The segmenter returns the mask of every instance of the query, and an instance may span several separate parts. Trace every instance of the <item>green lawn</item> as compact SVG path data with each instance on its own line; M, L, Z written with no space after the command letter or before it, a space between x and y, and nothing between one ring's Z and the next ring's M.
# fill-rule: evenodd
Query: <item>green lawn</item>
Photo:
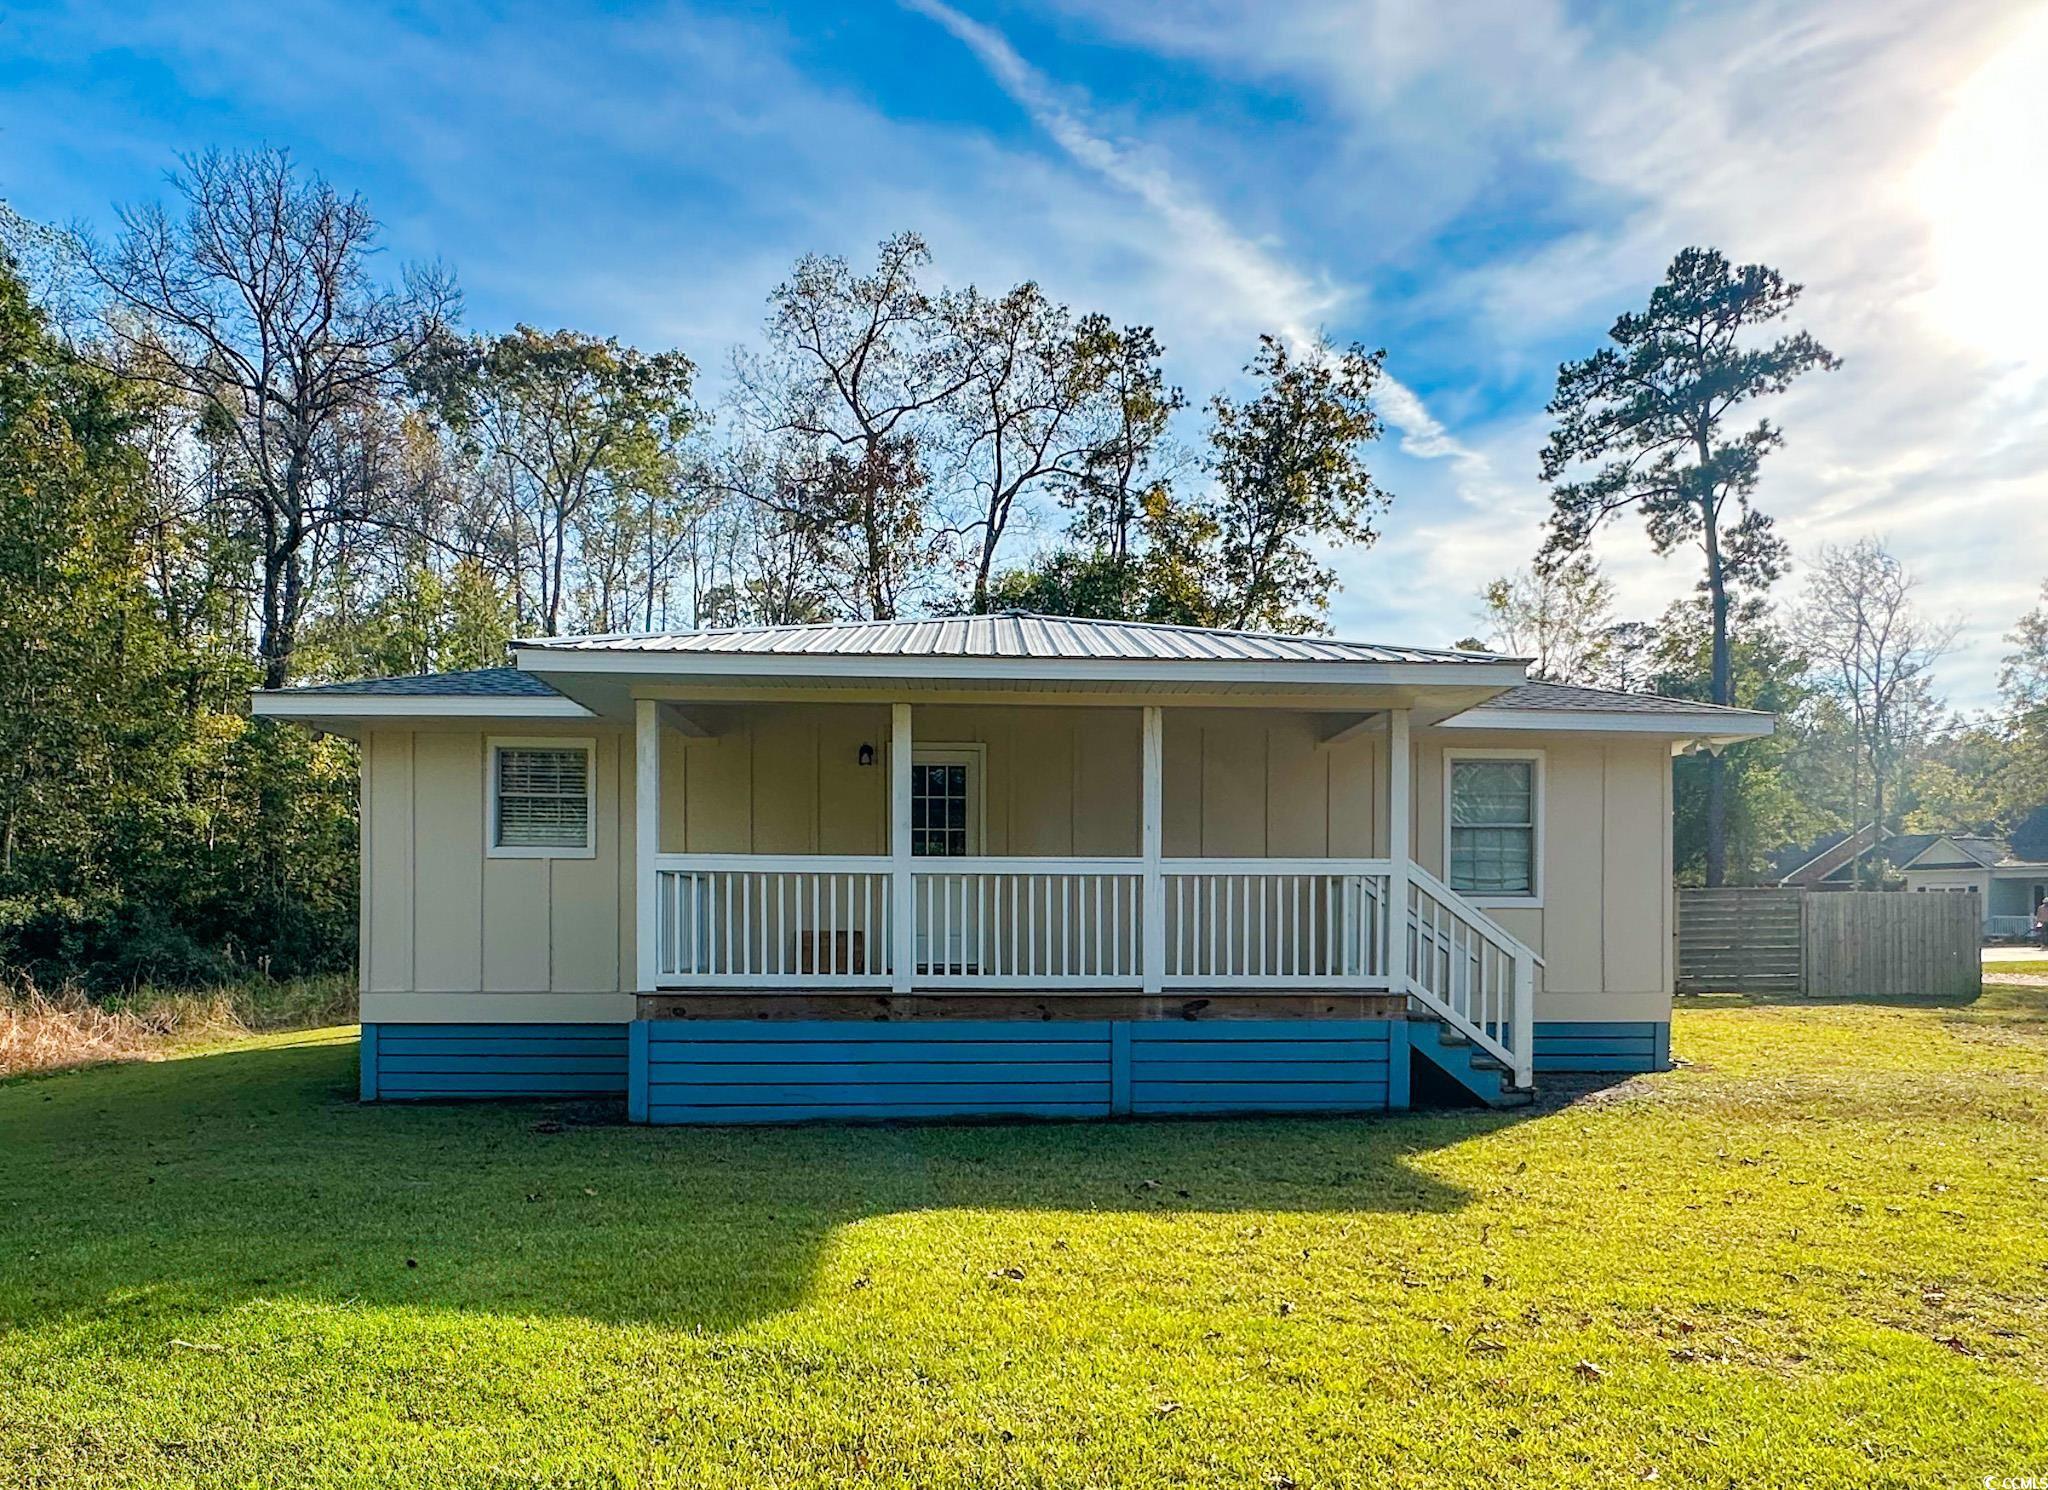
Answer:
M635 1130L591 1109L358 1107L351 1031L261 1038L206 1054L0 1083L0 1485L1233 1485L1617 1484L1946 1485L2048 1472L2048 989L2015 987L1966 1005L1687 1006L1672 1041L1686 1068L1527 1114L1421 1114L1395 1119L748 1131Z

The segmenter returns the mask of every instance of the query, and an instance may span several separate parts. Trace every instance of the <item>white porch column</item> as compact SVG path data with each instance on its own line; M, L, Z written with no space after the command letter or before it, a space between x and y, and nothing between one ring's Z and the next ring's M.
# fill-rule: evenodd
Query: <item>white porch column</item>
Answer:
M642 698L635 701L635 765L634 776L636 924L636 988L642 992L654 992L659 978L659 923L656 860L659 849L660 799L660 733L658 703Z
M891 921L891 963L893 992L908 993L913 988L915 953L915 918L913 896L911 837L911 786L913 743L911 706L906 702L891 705L890 787Z
M1158 705L1142 707L1141 786L1141 855L1143 867L1143 892L1141 967L1143 992L1154 995L1162 991L1165 960L1165 902L1162 860L1163 834L1163 711Z
M1386 917L1386 970L1397 993L1405 993L1408 975L1409 864L1412 850L1410 711L1404 707L1388 711L1388 845L1389 873Z

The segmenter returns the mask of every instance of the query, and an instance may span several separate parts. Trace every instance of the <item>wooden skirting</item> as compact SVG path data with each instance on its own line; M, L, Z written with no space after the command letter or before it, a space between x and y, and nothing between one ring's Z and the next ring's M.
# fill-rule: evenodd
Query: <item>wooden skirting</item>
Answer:
M1387 993L1233 994L1028 993L900 995L857 992L735 992L640 994L637 1017L644 1020L801 1020L900 1021L961 1019L1062 1020L1379 1019L1397 1017L1405 1007L1403 999Z

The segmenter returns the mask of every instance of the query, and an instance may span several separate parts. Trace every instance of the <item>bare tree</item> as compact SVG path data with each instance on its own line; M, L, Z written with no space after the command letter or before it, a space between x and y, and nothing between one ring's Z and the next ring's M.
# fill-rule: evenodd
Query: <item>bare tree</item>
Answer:
M1089 316L1077 327L1068 309L1049 300L1037 285L1028 282L991 301L972 289L948 298L946 310L970 377L955 402L971 515L959 531L972 545L972 609L985 613L996 558L1019 499L1032 489L1079 481L1106 435L1105 424L1117 411L1106 396L1117 342L1105 317Z
M1870 783L1870 821L1876 825L1879 845L1869 872L1881 874L1882 844L1889 831L1889 790L1910 750L1924 742L1939 722L1940 702L1933 692L1932 669L1954 644L1956 625L1927 621L1912 603L1916 580L1876 538L1866 538L1846 547L1823 546L1810 573L1806 598L1796 616L1794 634L1826 690L1840 701L1852 729L1851 827L1861 818L1861 768L1868 766Z
M203 430L233 458L229 495L246 509L259 563L259 655L266 688L286 683L309 595L336 529L362 515L362 488L334 477L346 470L347 420L392 391L457 306L453 282L436 268L407 267L394 286L370 274L378 229L361 197L339 193L319 176L299 173L284 150L190 156L171 182L185 209L176 217L159 204L122 212L120 236L109 246L78 233L79 261L102 302L102 334L115 359L193 400Z
M941 433L944 412L973 376L939 304L917 281L930 256L922 238L906 232L881 243L875 269L860 274L838 257L807 255L771 294L766 357L739 361L735 371L750 422L763 434L791 436L806 444L812 478L771 498L804 530L844 608L868 617L893 618L909 592L930 579L936 539L931 520L932 482L926 455Z
M1609 679L1608 663L1616 641L1612 610L1613 588L1589 554L1581 554L1554 568L1498 577L1480 591L1491 650L1532 659L1531 677L1547 681L1605 686Z

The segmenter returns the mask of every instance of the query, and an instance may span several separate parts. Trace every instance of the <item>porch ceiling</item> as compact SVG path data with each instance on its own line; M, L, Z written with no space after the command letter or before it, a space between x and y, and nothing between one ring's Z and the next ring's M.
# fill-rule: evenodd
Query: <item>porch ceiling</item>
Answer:
M874 664L934 659L857 659L867 667L826 672L785 670L763 673L756 657L728 659L753 666L710 670L685 666L589 667L590 656L521 651L518 663L597 716L623 723L630 722L636 697L686 703L965 703L1086 707L1259 708L1342 714L1408 708L1417 726L1436 723L1482 703L1520 681L1521 664L1457 669L1453 680L1397 675L1428 671L1427 664L1370 665L1398 674L1384 679L1327 677L1346 668L1341 664L1289 664L1293 669L1325 675L1316 681L1267 676L1215 677L1197 666L1152 664L1149 677L1113 663L1098 676L1022 676L999 663L979 669L899 670ZM692 658L659 659L681 663L715 660Z

